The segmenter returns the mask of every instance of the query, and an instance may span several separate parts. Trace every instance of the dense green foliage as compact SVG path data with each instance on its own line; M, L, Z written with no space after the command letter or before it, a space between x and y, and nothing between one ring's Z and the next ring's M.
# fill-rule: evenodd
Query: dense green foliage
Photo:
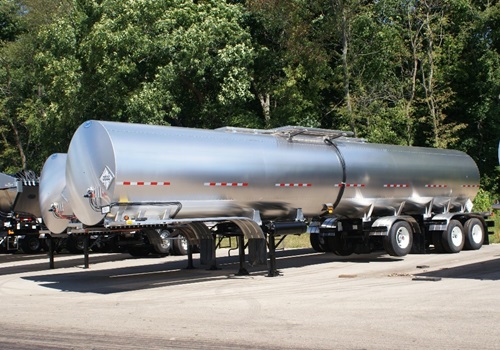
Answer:
M7 173L26 167L39 171L50 153L65 152L74 131L84 120L97 119L209 128L228 125L261 128L295 125L349 130L373 142L461 149L476 159L482 175L482 187L495 199L500 197L497 149L500 135L500 4L492 1L464 0L380 0L376 1L346 0L161 0L0 0L0 169Z

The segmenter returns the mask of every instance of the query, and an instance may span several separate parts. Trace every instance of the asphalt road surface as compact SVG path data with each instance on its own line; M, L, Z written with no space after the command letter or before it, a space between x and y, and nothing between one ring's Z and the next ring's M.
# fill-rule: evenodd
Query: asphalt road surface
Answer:
M133 258L125 254L91 254L89 269L84 269L82 256L66 255L56 256L56 270L48 270L48 260L44 255L9 257L0 255L0 349L357 349L500 349L500 245L489 245L478 251L466 251L456 254L409 255L401 259L379 254L344 257L315 253L309 249L279 251L277 263L282 276L267 277L267 267L248 267L250 276L236 276L238 259L222 249L218 253L218 271L207 270L199 265L195 255L196 270L188 270L186 257Z

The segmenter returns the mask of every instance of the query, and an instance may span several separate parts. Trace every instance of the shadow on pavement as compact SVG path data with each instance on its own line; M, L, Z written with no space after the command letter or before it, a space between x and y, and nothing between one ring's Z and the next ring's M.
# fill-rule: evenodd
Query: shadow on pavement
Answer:
M39 262L35 263L30 263L11 266L0 266L0 275L6 275L30 272L36 272L45 270L49 271L49 260L46 254L37 254L39 255L26 258L23 255L22 259L13 259L2 261L3 262L7 262L26 261L43 259L47 260L42 263ZM84 264L83 255L75 254L64 254L62 255L56 255L55 262L56 269L61 268L66 268ZM116 254L101 255L97 256L90 255L91 264L96 263L100 263L110 261L122 261L130 258L130 254ZM61 260L57 259L61 256L66 258L70 255L70 259Z
M129 267L124 267L101 270L92 270L92 260L91 268L75 272L59 274L50 274L39 276L28 276L22 278L38 283L43 286L63 291L106 294L117 293L136 290L205 282L228 279L246 279L258 276L264 276L268 274L267 266L245 266L250 274L245 276L236 275L239 269L238 256L217 257L217 270L208 270L206 266L200 266L198 259L194 259L195 269L187 269L187 260L168 261L168 257L160 259L159 263ZM317 253L310 249L293 249L295 250L281 251L277 252L277 270L336 262L343 263L364 263L395 262L403 259L389 257L381 253L357 256L341 257L331 254Z
M500 257L499 259L495 259L477 263L469 264L451 268L446 268L434 271L417 274L414 276L419 277L442 278L464 279L487 280L495 281L500 280Z

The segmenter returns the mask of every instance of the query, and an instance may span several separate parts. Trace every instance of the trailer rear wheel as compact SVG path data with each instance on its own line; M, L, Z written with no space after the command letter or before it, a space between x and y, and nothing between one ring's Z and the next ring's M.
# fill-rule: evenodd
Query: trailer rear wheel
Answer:
M145 245L135 246L129 247L128 250L127 250L130 255L134 257L145 257L151 254L153 248L152 247L150 244L143 244Z
M465 238L465 243L464 248L470 250L475 250L479 249L483 245L485 234L485 230L481 220L476 218L472 218L467 220L464 226Z
M181 234L180 233L174 241L173 244L174 251L176 255L187 255L188 253L188 245L189 243L185 236Z
M154 251L157 253L165 256L169 254L171 250L172 246L171 242L171 232L168 230L161 230L159 233L159 238L160 236L161 243L154 243L153 246Z
M320 234L311 233L310 236L310 242L313 249L317 252L325 252L326 250L324 239L323 239L318 235Z
M455 253L460 252L463 248L465 243L464 228L461 223L457 220L450 220L450 221L446 230L442 232L442 240L441 240L444 251L450 253Z
M62 238L52 237L53 251L59 253L63 250L63 240ZM42 249L48 252L49 252L50 247L49 246L49 239L51 238L47 238L42 241Z
M38 236L30 236L28 235L23 238L21 242L21 247L24 252L28 254L35 253L39 252L42 248L42 244Z
M69 235L66 240L65 246L67 250L71 253L76 254L82 253L84 251L85 243L85 236L81 235Z
M394 256L404 256L408 254L411 250L413 242L413 231L410 224L405 221L396 221L392 226L388 234L383 241L384 248L389 255Z
M327 245L329 251L337 255L342 256L348 256L354 253L354 245L349 241L345 239L342 235L337 233L335 236L327 236L324 238Z

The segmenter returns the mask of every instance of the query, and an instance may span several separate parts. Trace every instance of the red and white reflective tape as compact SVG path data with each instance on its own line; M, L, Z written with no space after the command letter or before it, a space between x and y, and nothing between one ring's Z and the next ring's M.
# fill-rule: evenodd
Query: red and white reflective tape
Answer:
M387 188L407 188L410 186L407 184L384 184L384 187Z
M149 182L139 181L122 181L124 182L119 182L115 183L118 185L127 186L170 186L170 182L161 182L153 181Z
M344 183L338 183L340 184L335 184L335 187L359 187L357 188L361 187L365 187L367 185L363 184L348 183L342 184Z
M462 187L467 188L478 188L481 186L477 184L473 184L475 185L462 185Z
M313 185L309 183L277 183L276 182L275 187L310 187Z
M248 183L226 182L208 182L203 184L205 185L203 186L218 187L247 187L248 185Z
M425 187L428 188L445 188L448 186L445 184L426 184Z

